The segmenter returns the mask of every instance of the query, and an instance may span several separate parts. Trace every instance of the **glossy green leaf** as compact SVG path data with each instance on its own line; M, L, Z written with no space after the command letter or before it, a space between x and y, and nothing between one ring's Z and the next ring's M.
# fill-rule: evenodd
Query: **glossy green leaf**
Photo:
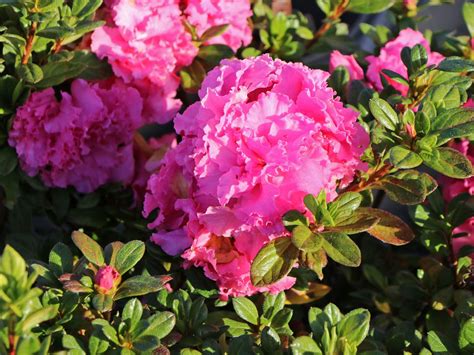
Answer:
M380 218L379 222L367 231L370 234L376 238L386 243L394 245L403 245L412 241L415 237L414 233L408 225L399 218L388 212L383 210L372 208L367 208L360 208L360 213L367 213L373 216Z
M121 247L116 256L115 265L116 270L122 275L124 274L137 264L142 258L145 252L145 244L141 241L135 240L127 243Z
M398 168L403 169L409 169L414 168L422 164L423 162L422 158L416 153L410 150L403 146L396 146L390 149L390 160L393 165Z
M232 298L232 303L235 311L239 317L248 322L257 326L259 318L258 311L254 303L250 300L244 297Z
M291 238L294 245L299 249L308 252L316 251L322 246L323 238L317 233L312 233L308 227L304 226L298 226L293 229Z
M471 162L462 154L456 150L446 147L441 147L431 152L421 151L420 156L424 159L424 164L436 171L437 171L449 177L461 179L467 178L472 176L474 172Z
M82 232L78 231L74 231L72 234L72 239L74 243L88 261L98 266L102 266L104 263L104 258L102 249L100 245L91 238Z
M398 125L399 122L397 114L393 108L391 107L389 103L384 100L380 98L372 98L369 102L370 111L376 120L382 125L389 130L394 131Z
M288 274L295 263L298 255L298 250L292 243L291 238L284 237L275 239L266 244L259 252L252 263L251 270L251 277L252 283L256 286L271 285Z
M369 14L378 13L386 10L390 8L394 4L395 0L351 0L348 7L348 11L361 14Z
M336 232L325 232L320 234L323 236L323 247L326 252L330 258L339 263L346 266L355 267L360 265L361 261L361 254L360 250L356 244L352 240L352 239L345 234Z

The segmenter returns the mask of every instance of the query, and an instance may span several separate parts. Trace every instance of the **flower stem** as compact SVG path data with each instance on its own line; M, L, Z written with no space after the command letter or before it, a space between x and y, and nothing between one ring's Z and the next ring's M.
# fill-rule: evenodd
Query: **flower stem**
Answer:
M29 58L30 58L34 42L37 28L37 22L32 22L31 26L29 30L24 52L21 63L24 65L28 64Z
M329 14L320 28L314 33L314 37L311 41L307 43L306 47L309 48L314 44L322 37L325 35L335 22L337 22L342 15L345 11L351 0L342 0L333 11Z

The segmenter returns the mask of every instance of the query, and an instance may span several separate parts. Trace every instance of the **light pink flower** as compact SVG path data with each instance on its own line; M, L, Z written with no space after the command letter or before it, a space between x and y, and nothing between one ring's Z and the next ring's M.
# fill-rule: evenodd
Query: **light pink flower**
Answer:
M107 266L100 267L96 274L95 273L94 281L96 288L99 293L107 294L112 290L117 287L120 282L121 276L115 268L111 266L107 265Z
M187 0L187 6L185 12L188 21L197 28L198 35L201 35L208 29L215 26L227 24L229 25L224 33L209 40L207 44L224 44L230 47L235 51L241 47L249 44L252 39L252 33L247 19L252 16L252 13L249 0Z
M163 87L172 83L177 86L178 80L175 72L182 67L190 64L197 53L198 49L191 41L191 36L185 29L182 22L179 0L118 0L112 3L112 14L115 26L104 26L95 30L92 36L91 49L101 58L107 57L116 75L123 78L126 82L147 79L156 85Z
M450 201L457 196L464 193L469 193L470 195L474 195L474 176L466 179L455 179L444 177L440 178L440 184L442 188L444 199L449 202ZM453 230L453 234L465 233L466 236L455 238L452 239L452 245L455 255L457 255L462 247L466 245L474 246L474 217L467 219L462 225L457 227ZM460 142L452 143L451 147L461 152L474 164L474 147L467 139ZM474 253L472 253L470 257L474 259Z
M436 65L445 58L439 53L431 51L428 41L424 38L422 33L409 28L401 30L398 37L386 43L384 47L381 50L379 56L369 56L365 58L369 64L367 72L367 79L373 84L377 90L381 91L383 88L382 82L380 76L384 75L388 82L396 89L402 93L402 95L406 95L408 91L408 87L406 85L395 82L383 73L382 70L387 69L395 72L406 78L408 78L407 70L401 59L401 52L404 47L412 47L420 43L427 51L428 57L428 65Z
M112 85L108 82L91 84L83 80L75 80L71 86L71 93L62 92L60 102L56 98L52 88L33 93L25 104L18 109L9 136L9 144L16 149L22 167L29 176L39 174L46 185L53 187L61 187L74 186L79 192L88 193L109 182L118 182L129 183L133 176L134 164L132 143L134 131L142 125L143 100L137 90L117 81Z
M266 56L243 60L226 60L208 74L199 93L200 100L175 119L175 129L184 136L177 148L169 151L159 172L151 177L148 184L149 193L145 197L145 216L159 207L159 216L148 227L168 232L183 227L193 244L183 255L190 265L203 267L207 277L217 281L222 297L249 295L261 290L274 292L291 287L294 280L288 277L269 287L257 288L250 281L250 265L256 254L267 241L286 233L281 220L283 214L290 209L304 210L303 197L308 193L318 194L321 189L326 189L330 200L336 197L336 187L348 184L352 180L356 170L366 168L359 158L368 144L368 135L357 122L357 113L343 105L327 85L328 72L312 70L299 63L286 63ZM165 247L171 240L162 238L159 244Z
M346 68L349 72L350 80L364 80L364 73L362 69L356 60L353 55L343 55L340 51L335 50L330 53L329 70L332 73L338 66L342 66Z

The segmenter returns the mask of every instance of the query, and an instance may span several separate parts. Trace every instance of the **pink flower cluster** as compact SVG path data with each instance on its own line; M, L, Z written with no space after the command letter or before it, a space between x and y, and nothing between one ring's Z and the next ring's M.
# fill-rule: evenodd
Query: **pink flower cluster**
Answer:
M182 23L186 20L195 27L200 35L212 26L229 24L228 29L221 35L213 38L208 42L226 44L236 50L243 44L248 44L251 40L251 31L246 19L251 16L250 4L248 0L189 0L185 1L175 0L115 0L108 2L109 12L108 24L95 30L92 36L91 49L101 58L107 58L115 74L127 83L131 83L144 93L153 93L148 101L150 112L157 122L164 123L170 120L179 107L179 101L173 99L179 84L177 73L182 67L190 65L198 52L198 47L193 43L191 35ZM184 13L181 6L185 6Z
M357 113L343 105L327 85L328 72L312 70L299 63L286 63L266 56L243 60L226 60L208 74L199 93L200 100L175 119L175 128L184 137L177 147L166 154L161 170L150 178L143 213L147 215L159 208L159 216L148 226L158 230L151 238L167 252L174 255L182 253L188 264L204 268L206 276L217 281L222 297L247 295L264 291L276 292L291 287L295 280L288 277L269 287L257 288L250 282L250 265L256 254L266 242L285 233L281 219L283 214L290 209L304 210L303 198L307 193L317 194L322 189L326 190L330 199L336 198L336 186L350 183L356 170L366 168L359 158L369 143L368 135L357 122Z
M469 193L470 195L474 195L474 177L460 180L444 177L440 179L440 184L442 187L444 199L448 202L457 196L464 193ZM462 225L457 227L453 230L453 234L458 234L462 233L466 234L465 236L452 239L452 245L455 255L457 255L462 247L467 246L474 246L474 217L467 219ZM474 147L468 140L464 140L452 144L452 148L456 149L465 155L474 165ZM470 107L474 107L471 98L465 106ZM474 259L474 253L472 253L470 257Z
M74 81L71 86L71 93L62 92L60 102L56 98L52 88L33 93L25 104L17 110L9 136L9 144L16 149L22 167L28 175L33 176L39 173L45 184L54 187L74 186L79 192L88 193L108 182L130 182L134 175L133 140L134 131L142 125L143 101L138 91L118 81L92 84L80 79Z
M420 43L427 51L428 57L428 65L435 65L440 63L444 58L440 53L432 52L427 41L420 32L408 28L403 30L399 33L398 37L386 43L378 56L368 56L364 59L369 63L367 71L367 79L369 83L374 86L376 90L381 91L383 87L381 78L382 74L388 82L403 95L408 94L408 88L406 85L396 82L381 71L387 69L395 72L408 79L407 70L401 59L401 52L404 47L412 47ZM347 68L349 72L351 80L364 80L363 70L352 55L342 55L339 51L335 51L331 54L330 61L330 71L334 70L337 66L341 65Z

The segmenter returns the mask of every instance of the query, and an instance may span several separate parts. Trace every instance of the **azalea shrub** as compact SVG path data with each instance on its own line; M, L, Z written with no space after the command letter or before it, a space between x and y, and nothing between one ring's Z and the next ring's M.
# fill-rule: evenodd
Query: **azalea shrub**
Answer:
M292 1L248 0L0 0L0 233L3 251L0 257L0 354L297 354L474 354L474 88L474 2L466 1L458 8L463 28L421 30L433 6L451 6L450 0L309 0L316 11L304 15Z

